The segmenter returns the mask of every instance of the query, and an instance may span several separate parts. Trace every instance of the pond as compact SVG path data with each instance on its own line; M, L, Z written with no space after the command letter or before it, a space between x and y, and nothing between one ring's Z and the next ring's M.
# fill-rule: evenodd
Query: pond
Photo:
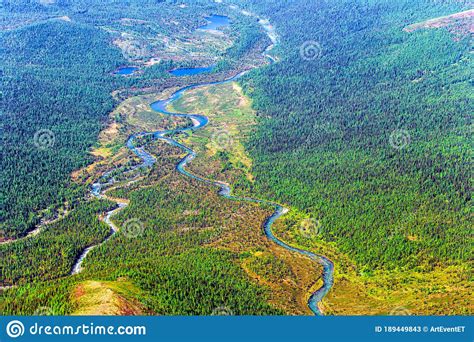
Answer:
M172 70L168 72L174 76L191 76L209 72L212 72L215 66L208 66L210 67L206 67L186 68L180 68Z
M122 67L118 69L114 72L114 74L123 75L130 75L132 74L139 69L138 67L134 67L128 66L130 67Z
M198 29L205 30L216 30L219 28L224 27L230 25L230 21L229 17L225 16L216 15L212 15L210 16L205 18L208 22L208 24L199 27Z

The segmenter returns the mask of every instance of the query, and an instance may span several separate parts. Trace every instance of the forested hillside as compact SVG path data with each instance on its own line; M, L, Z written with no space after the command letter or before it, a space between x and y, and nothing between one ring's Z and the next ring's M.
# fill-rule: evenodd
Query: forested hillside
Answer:
M256 134L248 145L252 153L257 182L251 192L265 192L269 198L277 198L311 214L321 222L320 237L327 242L335 242L337 247L349 254L362 265L388 268L423 265L428 269L437 263L449 260L468 260L470 227L472 140L471 115L473 111L472 92L472 59L469 52L469 36L457 37L442 29L405 32L403 28L412 23L466 9L461 2L405 1L329 1L316 3L303 1L265 1L257 3L248 1L249 8L268 14L278 29L281 44L275 52L281 59L280 63L253 72L244 82L246 91L252 97L261 117Z
M261 52L268 44L268 39L256 21L250 18L237 19L226 30L207 32L196 30L218 6L207 3L182 5L174 2L136 1L131 3L121 0L104 2L59 2L49 5L26 2L22 4L6 2L12 17L1 16L2 67L5 84L2 101L3 146L2 171L2 222L0 239L0 313L32 314L45 307L53 314L69 314L79 307L74 288L82 288L84 280L109 279L108 284L121 283L125 279L137 287L139 307L152 314L213 314L222 310L237 314L281 314L282 308L269 303L269 288L251 280L240 266L242 251L247 259L261 243L259 225L268 211L253 205L244 206L220 199L213 188L188 182L173 171L180 152L150 146L151 139L138 139L160 159L159 166L135 172L136 182L133 195L122 189L133 176L126 171L140 162L126 147L128 137L150 127L175 127L173 122L148 109L152 99L175 88L198 82L221 80L264 61ZM238 236L243 241L252 241L254 245L235 250L210 247L224 230L240 231L242 226L248 226L251 236ZM122 175L125 181L118 184L109 202L91 195L91 182ZM215 73L193 77L172 77L168 71L177 67L206 65L216 63ZM119 229L113 232L107 213L118 206L114 196L132 199L128 209L113 219ZM130 238L125 230L129 216L143 224L146 234ZM118 68L129 65L137 66L137 74L121 75L116 73ZM299 286L297 296L305 295L306 287L293 281L292 287ZM306 306L289 303L295 312L304 312ZM309 274L314 275L307 282L318 278L317 268L313 267ZM137 93L146 93L145 97L132 97ZM61 206L59 218L54 209ZM84 269L76 266L85 260ZM178 126L190 120L176 121ZM167 154L171 154L170 163L166 163ZM84 260L86 251L92 251ZM283 299L291 303L292 297Z
M86 188L70 182L70 172L83 168L94 159L89 154L109 114L117 103L111 93L118 91L115 97L127 97L131 88L138 92L153 87L158 91L174 85L184 85L183 80L170 77L166 71L181 66L192 66L199 63L215 63L215 58L221 58L214 39L205 40L200 46L190 48L182 42L197 39L190 34L191 29L205 23L204 17L214 7L206 2L193 6L179 7L177 3L167 4L155 1L143 1L131 2L119 0L106 2L68 1L38 3L34 1L2 1L0 15L0 50L2 90L0 108L2 119L2 144L0 228L0 240L8 239L24 235L43 219L54 217L56 208L64 205L71 206L87 192ZM217 68L224 73L242 64L238 60L262 41L262 33L255 29L256 23L244 17L230 32L235 42ZM118 67L132 63L143 65L150 61L154 62L134 77L124 78L112 74ZM174 39L179 55L164 52L164 44L169 41L168 34ZM180 11L180 26L171 20L177 7ZM161 37L162 43L156 41L157 36Z
M387 314L401 306L417 314L472 314L472 197L472 134L473 92L472 31L455 13L470 9L468 1L390 0L228 0L105 0L11 1L0 2L0 113L1 117L0 212L0 314L31 314L45 306L55 314L94 312L97 302L86 303L89 289L118 294L139 313L188 315L231 314ZM202 29L213 15L226 16L229 24L214 30ZM175 68L206 68L204 73L174 75ZM327 291L311 305L311 298L325 287ZM429 20L448 16L449 22ZM184 113L200 113L206 116L190 116Z
M114 106L110 94L114 81L107 74L123 61L119 51L108 48L107 35L96 30L62 21L53 21L15 30L1 33L2 91L2 139L1 196L4 201L1 210L3 232L2 237L9 237L23 234L38 221L37 212L54 204L60 205L65 201L72 202L81 194L75 186L68 185L70 172L91 162L86 153L95 141L102 126L103 120Z

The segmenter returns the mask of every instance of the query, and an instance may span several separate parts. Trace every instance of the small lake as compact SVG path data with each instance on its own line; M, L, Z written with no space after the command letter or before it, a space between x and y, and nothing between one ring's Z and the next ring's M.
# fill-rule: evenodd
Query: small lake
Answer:
M114 74L123 75L130 75L132 74L140 68L137 67L122 67L118 69L114 72Z
M187 68L180 68L172 70L168 72L174 76L191 76L200 74L205 73L212 72L215 66L211 66L207 67Z
M216 30L219 28L224 27L230 25L230 21L229 17L225 16L216 15L212 15L210 16L205 18L208 22L208 24L202 26L197 29L206 30Z

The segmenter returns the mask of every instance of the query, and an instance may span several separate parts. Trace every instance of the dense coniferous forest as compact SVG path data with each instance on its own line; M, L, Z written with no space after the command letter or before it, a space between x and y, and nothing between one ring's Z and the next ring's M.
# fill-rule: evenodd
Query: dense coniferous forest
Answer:
M160 90L175 85L184 85L180 79L170 79L166 71L181 66L192 66L193 62L166 60L146 69L140 78L118 78L111 73L118 67L129 63L122 51L112 44L110 35L100 27L107 24L111 26L126 15L139 18L154 19L161 23L173 13L171 7L161 6L155 1L133 4L122 1L113 1L107 4L92 6L86 2L57 2L50 5L42 5L35 1L27 2L7 2L1 4L5 10L3 19L6 30L0 34L2 93L1 101L2 125L2 197L0 235L2 239L23 236L44 218L52 217L56 208L66 203L72 203L86 191L83 187L71 183L69 177L72 172L90 163L92 159L88 154L105 122L107 116L116 104L111 95L112 91L119 89L154 87ZM236 66L236 61L262 39L262 33L255 29L255 22L243 20L234 30L244 30L236 39L236 44L228 51L226 60L219 64L219 70L226 72ZM203 4L201 20L190 10L183 13L184 26L196 27L203 23L207 7ZM139 33L144 34L176 34L179 29L161 25ZM16 21L21 22L25 16L38 17L39 22L10 29ZM16 17L7 17L8 10L14 12ZM67 20L59 16L68 14Z
M22 284L37 280L48 280L70 274L73 264L80 253L87 247L103 241L110 233L110 229L105 223L98 221L98 215L113 207L113 204L105 201L92 201L74 210L64 219L51 224L46 231L40 233L37 238L28 238L14 244L0 245L1 255L9 256L1 259L2 284Z
M439 262L451 260L468 260L470 256L471 199L472 147L471 115L473 111L472 92L472 60L469 56L469 36L455 37L445 29L425 30L408 33L402 29L409 24L461 10L463 4L456 1L443 2L423 1L331 1L318 3L299 1L266 1L256 4L249 1L249 6L272 17L282 40L276 53L282 58L281 62L252 73L244 83L262 117L256 133L248 144L255 162L256 186L253 192L263 191L271 198L278 198L320 219L322 223L321 236L325 241L334 242L343 251L351 254L359 263L373 267L413 267L423 265L428 269ZM304 60L301 49L307 41L316 43L317 57Z
M81 194L77 186L68 184L71 171L86 165L91 160L86 153L96 140L104 119L114 106L110 94L114 81L106 75L123 61L119 52L107 48L108 44L106 34L89 28L56 21L2 33L1 37L2 71L2 152L2 196L5 200L1 213L4 236L9 237L23 234L39 221L36 213L55 204L60 205L65 201L72 202Z
M135 140L158 159L152 167L124 174L140 161L124 147L130 135L156 128L168 129L172 120L150 112L148 104L190 84L220 81L245 70L250 71L237 81L243 87L236 102L249 103L244 137L229 137L242 148L237 152L216 148L209 136L189 133L177 136L182 142L199 141L201 153L189 168L197 174L229 183L237 194L279 202L291 210L277 230L288 243L314 252L317 246L343 260L361 277L380 271L429 273L436 268L457 267L460 273L472 263L472 60L471 35L459 26L406 30L406 26L469 9L468 1L400 0L328 0L322 1L286 0L184 1L130 0L37 2L4 0L0 5L0 113L1 117L0 264L0 313L32 314L39 307L48 306L57 314L71 314L80 307L77 291L86 281L122 282L133 289L133 300L144 314L207 315L222 307L234 314L308 314L306 304L311 291L320 281L321 265L274 246L265 236L261 225L274 209L256 204L225 200L217 195L217 189L176 173L175 166L184 155L182 151L154 141L151 135ZM230 16L231 25L209 34L196 30L213 13ZM176 68L212 65L214 71L190 77L172 77L168 71ZM101 200L90 195L91 182L117 177L117 181ZM313 236L301 236L301 216L318 222L318 230ZM127 206L111 219L120 229L114 235L103 219L119 202ZM232 108L229 121L212 118L234 132L243 114ZM83 273L71 276L71 270L83 251L97 245L85 260ZM276 42L272 42L255 15L267 19L277 34ZM130 220L137 220L142 231L130 239L125 228ZM138 72L124 76L113 73L122 66L137 66ZM470 311L464 303L453 308L456 314ZM207 105L221 100L210 91ZM267 51L276 63L261 56ZM186 118L175 124L185 126Z
M169 59L142 70L136 77L125 77L112 74L118 67L132 63L128 54L115 46L108 29L113 27L128 28L121 20L126 16L138 21L151 17L160 23L148 29L138 26L132 28L142 37L155 34L178 35L195 30L215 8L203 2L199 7L183 8L182 26L170 28L162 22L171 21L176 2L162 6L156 1L130 3L122 1L114 1L89 7L87 2L64 2L46 5L35 2L7 2L1 4L16 17L3 17L2 48L2 152L2 239L21 239L1 244L1 287L14 287L1 294L0 311L32 314L40 306L52 307L55 314L72 312L76 307L69 302L68 293L84 279L95 278L116 280L117 276L130 278L144 291L139 299L148 312L159 314L210 314L225 303L236 314L273 314L283 312L267 304L267 291L251 282L237 264L238 255L201 246L211 241L209 232L192 231L188 234L167 232L180 216L174 215L172 221L164 211L164 218L155 217L149 222L142 218L147 226L156 229L139 240L132 240L126 236L113 237L112 249L99 249L90 255L97 257L87 264L87 272L78 277L70 277L73 265L86 247L97 245L112 233L103 221L105 213L113 208L113 204L92 198L89 193L90 183L71 182L71 174L95 160L89 153L96 145L98 135L110 122L108 116L117 103L114 90L123 90L125 98L129 88L156 87L158 92L168 87L187 85L190 80L172 79L166 71L181 66L191 66L209 61ZM253 20L243 18L227 33L234 42L231 48L222 52L221 61L216 68L216 79L226 77L233 69L245 67L245 59L267 46L266 38ZM41 229L32 236L22 237L40 223ZM164 189L160 193L147 190L159 200L167 194ZM201 226L204 214L189 223ZM130 255L124 255L120 243L125 243ZM137 241L142 241L141 253L136 251ZM211 223L216 223L213 212L208 212ZM165 169L170 173L174 168L170 165ZM186 197L188 206L194 201ZM101 252L109 255L103 260ZM196 81L206 76L196 76ZM177 208L169 208L171 214ZM177 305L185 300L186 305ZM131 134L125 130L120 134Z

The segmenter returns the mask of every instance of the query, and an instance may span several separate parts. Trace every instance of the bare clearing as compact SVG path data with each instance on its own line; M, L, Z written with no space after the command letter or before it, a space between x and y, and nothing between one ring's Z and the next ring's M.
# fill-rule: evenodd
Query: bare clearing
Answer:
M427 29L446 28L454 34L458 34L462 35L471 34L471 36L474 32L474 9L470 10L432 19L422 22L413 24L406 27L403 30L410 33L420 29Z
M72 315L143 315L143 309L134 299L130 298L137 294L139 290L134 287L130 282L126 281L105 282L97 281L85 281L77 286L74 290L73 295L73 301L77 308Z

